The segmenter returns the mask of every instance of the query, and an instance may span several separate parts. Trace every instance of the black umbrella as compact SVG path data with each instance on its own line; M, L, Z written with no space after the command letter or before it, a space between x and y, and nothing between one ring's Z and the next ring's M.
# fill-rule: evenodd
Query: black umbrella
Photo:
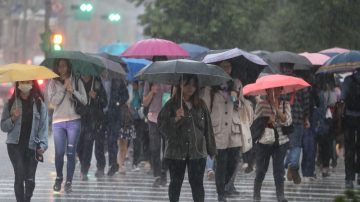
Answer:
M122 59L120 56L112 55L107 53L101 52L103 53L97 53L94 55L98 55L105 58L117 63L119 63L125 72L128 73L129 71L127 67L127 65Z
M277 51L265 56L265 60L271 65L279 69L280 71L280 63L290 63L294 64L294 70L311 70L312 66L312 63L305 57L298 54L287 51Z

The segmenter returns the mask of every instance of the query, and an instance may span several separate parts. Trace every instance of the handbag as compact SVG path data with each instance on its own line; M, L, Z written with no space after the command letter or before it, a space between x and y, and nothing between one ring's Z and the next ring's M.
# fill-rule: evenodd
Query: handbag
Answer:
M285 135L289 135L294 132L295 128L294 130L294 125L292 123L288 126L282 126L281 129L282 129L282 133ZM285 101L283 101L283 113L285 113Z
M272 128L270 128L266 127L263 134L259 140L258 142L262 144L269 145L271 145L275 143L275 130Z
M254 121L250 127L251 135L254 143L255 142L263 135L263 134L268 123L269 119L269 117L265 116L261 116L263 117L259 117L256 119Z

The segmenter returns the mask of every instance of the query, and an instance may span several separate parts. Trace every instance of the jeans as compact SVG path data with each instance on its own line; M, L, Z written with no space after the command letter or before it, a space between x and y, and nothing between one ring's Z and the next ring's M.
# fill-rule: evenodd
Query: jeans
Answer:
M285 170L283 165L286 152L288 148L288 143L285 144L277 146L258 144L256 144L256 172L255 183L262 183L265 177L266 173L268 169L270 159L272 156L273 166L273 173L275 184L278 185L284 182L284 178Z
M81 124L80 118L76 120L66 121L53 124L53 131L55 150L55 162L57 177L63 177L63 169L65 150L67 154L67 176L66 181L72 181L73 176L75 168L76 149L80 134Z
M347 129L345 133L345 140L344 144L345 148L345 175L346 175L345 179L348 180L355 180L355 172L359 172L360 164L360 159L359 161L360 155L360 117L350 116L346 116L345 119L346 129Z
M211 159L209 155L207 158L206 165L207 171L215 170L214 169L214 159Z
M204 171L205 171L206 159L190 159L182 160L166 159L167 163L169 167L170 175L170 181L168 193L170 202L178 202L185 173L186 168L187 166L189 182L191 187L193 200L195 202L204 202L205 194L203 183Z
M288 168L288 166L292 166L290 167L298 171L299 167L299 163L301 152L302 146L302 142L304 130L304 126L302 125L294 125L294 132L289 135L289 141L290 139L289 146L289 152L288 152L285 164L285 167Z
M219 149L217 150L216 161L215 179L218 196L224 196L225 194L225 185L227 185L230 181L238 165L238 163L240 152L240 148L238 147L234 147L236 148Z
M38 163L35 159L35 151L28 148L23 148L18 145L12 144L8 144L7 147L9 157L13 166L15 176L14 189L17 202L30 201L31 197L32 197L35 186L35 175Z
M154 177L160 177L162 174L162 167L163 167L161 159L161 146L162 148L161 139L161 135L156 123L150 122L148 122L149 126L149 136L151 159L151 164L153 169L154 175Z
M315 165L316 149L315 136L314 132L312 128L310 128L304 130L303 143L303 154L302 158L301 167L302 173L304 177L314 177L315 175Z

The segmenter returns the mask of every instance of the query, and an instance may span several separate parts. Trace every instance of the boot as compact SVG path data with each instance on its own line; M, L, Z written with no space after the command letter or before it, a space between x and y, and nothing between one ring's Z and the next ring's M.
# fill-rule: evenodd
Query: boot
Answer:
M261 192L262 183L260 182L256 182L255 180L254 184L254 188L253 192L254 194L253 196L254 202L260 202L261 200L261 195L260 190Z
M289 201L285 198L284 193L284 184L283 182L281 183L276 184L276 194L278 202L287 202Z

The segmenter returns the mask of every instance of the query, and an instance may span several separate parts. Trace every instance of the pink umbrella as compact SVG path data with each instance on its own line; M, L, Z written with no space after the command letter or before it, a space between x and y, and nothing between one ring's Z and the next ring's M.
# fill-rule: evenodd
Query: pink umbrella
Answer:
M124 51L122 54L123 57L138 58L142 58L151 59L155 56L165 56L172 59L179 58L184 58L189 57L189 54L182 48L177 44L171 41L162 39L152 38L153 39L149 39L141 40L137 42Z
M311 86L307 82L300 78L295 77L276 74L272 74L274 75L270 75L264 76L256 80L256 83L246 85L243 89L244 96L245 95L266 95L266 89L276 88L279 87L283 87L282 94L285 94L293 92Z
M298 54L301 55L305 57L315 66L316 64L316 66L323 65L329 58L330 60L330 57L326 55L318 53L311 53L306 52Z
M319 53L343 53L350 52L350 50L338 47L335 47L331 48L319 51Z

